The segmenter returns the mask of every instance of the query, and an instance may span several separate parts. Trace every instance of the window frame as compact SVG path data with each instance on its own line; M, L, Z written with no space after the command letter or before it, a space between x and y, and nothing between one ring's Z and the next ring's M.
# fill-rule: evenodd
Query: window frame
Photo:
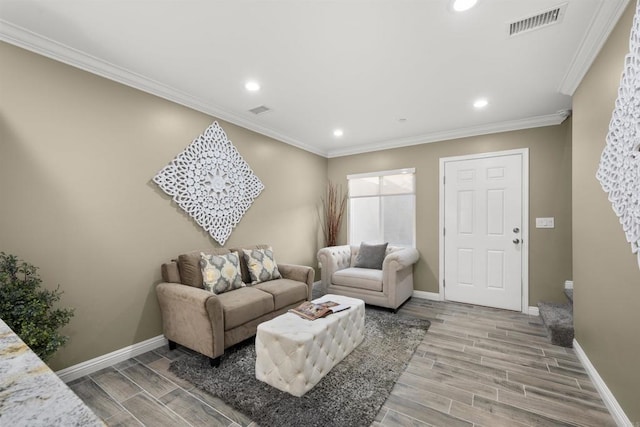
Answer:
M393 242L388 243L393 246L408 247L416 248L416 224L417 208L416 175L415 168L405 168L399 169L347 175L347 188L349 189L347 215L347 239L349 245L358 245L362 242L352 242L352 207L351 203L352 199L378 197L378 211L379 235L384 237L384 208L383 197L389 197L408 195L413 196L412 244L406 245ZM413 191L409 192L388 194L383 194L382 189L383 177L393 175L402 175L404 174L411 174ZM378 178L378 185L377 194L356 196L351 195L349 181L355 179L369 178L374 177Z

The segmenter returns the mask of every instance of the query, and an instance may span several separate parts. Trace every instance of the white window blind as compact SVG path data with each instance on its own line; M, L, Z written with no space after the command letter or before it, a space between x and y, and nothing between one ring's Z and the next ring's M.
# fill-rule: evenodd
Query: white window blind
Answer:
M394 246L415 247L415 168L406 169L351 175L347 175L349 191L349 224L348 231L350 244L357 245L364 241L368 243L387 242Z

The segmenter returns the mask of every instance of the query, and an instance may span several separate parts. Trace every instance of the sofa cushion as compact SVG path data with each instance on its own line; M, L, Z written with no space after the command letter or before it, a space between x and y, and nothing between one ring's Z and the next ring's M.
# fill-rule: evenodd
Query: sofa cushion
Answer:
M239 262L239 256L237 252L221 255L214 255L201 253L201 266L203 278L203 285L205 289L215 294L219 294L243 287L245 286L241 278Z
M284 307L307 299L308 293L308 286L304 283L288 279L279 279L256 284L255 288L259 289L272 295L274 301L275 309L278 310Z
M248 322L274 310L274 304L272 295L253 287L244 287L233 291L224 293L217 296L221 303L223 309L225 322L224 331L229 330Z
M332 281L333 284L343 286L381 292L382 288L383 273L382 270L377 270L373 269L353 267L337 271L333 274Z
M231 253L228 249L218 248L220 249L213 249L205 251L196 251L178 255L178 268L180 275L180 279L183 284L196 287L203 288L203 280L200 262L201 257L200 253L203 252L207 254L220 255Z
M388 243L372 245L362 242L359 249L354 266L355 267L381 270L386 253Z
M255 249L243 250L244 259L247 265L249 273L251 277L251 284L254 285L259 283L282 278L279 271L273 254L273 250L270 247L266 249Z

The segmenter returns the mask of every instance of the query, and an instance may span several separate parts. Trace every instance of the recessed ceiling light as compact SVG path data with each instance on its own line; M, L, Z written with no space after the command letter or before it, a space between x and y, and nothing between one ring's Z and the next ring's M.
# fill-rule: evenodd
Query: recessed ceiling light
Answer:
M335 129L333 133L334 136L337 137L342 137L344 133L342 129Z
M260 90L260 84L255 81L248 81L245 85L246 90L253 92Z
M482 98L483 99L477 99L473 104L474 107L478 109L480 109L485 107L488 105L488 101L486 99Z
M470 9L477 4L477 0L454 0L452 6L453 10L458 12L462 12Z

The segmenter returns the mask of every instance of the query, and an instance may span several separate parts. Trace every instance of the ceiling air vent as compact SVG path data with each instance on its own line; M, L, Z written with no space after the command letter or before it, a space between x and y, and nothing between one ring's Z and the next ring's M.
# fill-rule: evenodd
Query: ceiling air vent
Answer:
M263 105L256 107L249 110L251 112L256 115L257 115L270 111L270 108Z
M559 23L564 15L566 9L567 3L565 3L557 7L540 13L534 16L528 17L509 24L509 36L513 36L545 27L554 24Z

